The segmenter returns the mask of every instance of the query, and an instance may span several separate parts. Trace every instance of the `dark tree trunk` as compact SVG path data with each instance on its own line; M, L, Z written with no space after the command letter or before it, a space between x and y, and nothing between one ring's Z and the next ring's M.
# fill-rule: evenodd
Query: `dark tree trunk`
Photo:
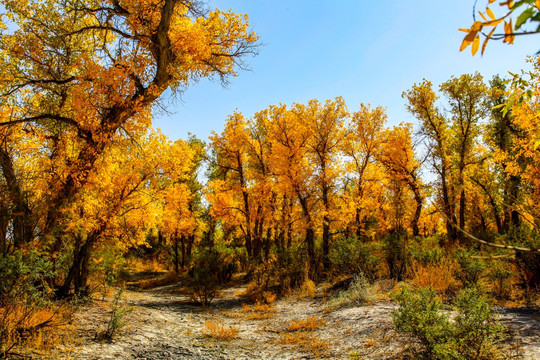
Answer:
M420 190L416 182L416 177L413 177L410 182L409 186L413 192L416 205L415 212L411 224L413 236L415 237L420 235L419 224L419 218L420 220L423 204L423 198L421 194Z
M192 254L192 250L195 240L195 234L194 236L193 234L188 236L188 240L186 248L186 262L191 260Z
M266 234L264 245L264 260L268 262L271 245L273 243L272 239L274 235L273 229L270 225L267 229Z
M478 207L477 206L477 210L479 214L480 218L480 222L481 228L483 232L487 232L487 226L484 215L482 213L480 208Z
M314 275L316 267L315 245L314 242L314 233L311 215L308 208L307 202L307 198L301 196L299 192L298 193L299 200L302 208L304 220L306 221L306 225L305 242L307 248L309 267L309 274Z
M328 216L324 216L323 219L323 245L322 243L323 251L323 262L324 270L328 271L329 270L331 265L329 252L330 254L330 231L329 220Z
M93 233L89 235L84 243L80 236L76 236L73 252L73 260L63 284L57 289L56 293L59 298L65 298L69 296L72 287L75 295L86 294L88 290L87 285L89 270L89 261L94 243L97 241L97 234Z
M180 240L181 240L181 261L180 266L183 268L185 268L186 260L186 247L187 237L184 235L183 235Z
M486 185L480 182L479 180L472 178L473 181L482 189L484 193L488 198L489 203L493 214L497 229L498 234L503 234L505 230L503 220L501 220L500 212L499 207L497 204L493 195L489 190Z
M16 247L26 244L33 240L34 234L34 228L32 224L32 213L26 200L24 192L16 175L11 156L9 154L6 150L0 147L0 168L4 177L9 195L13 204L12 207L11 215L13 227L13 242Z
M443 203L443 207L446 218L446 224L448 243L453 244L457 238L457 232L455 228L456 218L453 207L450 202L448 186L446 176L446 167L443 163L440 170L441 178L442 189Z
M360 220L360 209L357 208L356 210L355 217L355 233L357 238L360 239L360 238L362 234L362 228Z
M463 188L464 184L463 183L461 184L462 188L460 193L459 212L459 226L461 229L465 229L465 220L466 202L465 191ZM461 232L459 232L458 237L461 241L463 240L463 236Z
M179 272L179 262L180 264L179 255L179 240L178 236L175 235L173 239L173 245L174 259L174 263L175 273L178 274Z
M322 195L323 205L325 209L325 213L323 217L323 232L322 236L323 264L324 270L327 271L330 269L331 262L330 261L330 236L331 238L330 231L330 219L328 215L330 209L330 205L328 196L329 190L327 185L323 183L322 190Z

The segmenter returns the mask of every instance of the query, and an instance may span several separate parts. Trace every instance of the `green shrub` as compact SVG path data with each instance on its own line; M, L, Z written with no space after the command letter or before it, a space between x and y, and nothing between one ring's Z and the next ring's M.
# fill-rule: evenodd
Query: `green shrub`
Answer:
M403 280L407 271L409 259L409 255L407 249L407 231L403 229L397 229L389 232L383 239L385 257L390 273L390 277L397 280L398 282Z
M463 285L465 287L477 286L480 279L484 273L486 266L485 262L481 259L477 257L477 253L473 251L469 251L464 249L461 249L456 251L454 255L457 262L458 266L454 272L454 275Z
M365 243L355 237L341 238L336 241L331 248L329 256L331 262L339 274L357 274L361 273L371 282L375 280L379 269L381 261L376 254L380 252L379 244L375 243Z
M419 237L415 238L413 242L409 246L408 252L411 258L415 260L423 266L427 266L431 264L435 264L440 262L445 254L444 250L440 246L441 239L435 235L430 237L424 237L426 238Z
M454 325L454 337L457 342L457 348L462 359L491 359L493 354L498 351L496 344L505 328L498 324L492 311L487 298L481 295L476 288L468 288L463 290L458 294L455 305L457 312Z
M193 300L205 306L212 301L216 294L219 286L229 281L236 270L236 266L232 250L226 252L224 248L213 247L202 249L196 256L193 265L188 273L187 286L191 292Z
M416 357L422 359L444 360L448 359L463 360L471 359L480 360L490 360L502 351L497 344L503 330L496 320L486 297L480 295L476 288L466 288L458 294L455 305L453 309L456 313L452 321L449 311L442 311L442 302L433 290L426 288L415 290L404 288L395 298L400 307L392 313L395 328L398 332L407 334L420 345L412 348L417 351Z
M52 264L42 257L36 250L19 250L9 254L0 254L0 356L10 350L20 339L21 334L43 326L53 319L47 319L40 323L36 323L35 317L40 310L52 304L51 300L53 294L47 280L53 278Z
M408 334L420 344L424 356L429 359L440 359L439 354L450 354L453 346L449 346L452 339L452 325L447 317L441 311L442 303L436 292L428 288L422 288L418 290L412 290L404 287L395 297L396 302L399 304L399 308L392 313L393 322L395 327L398 332Z
M537 252L517 252L515 258L514 263L516 267L523 286L526 292L526 297L534 296L540 287L540 254ZM506 244L534 249L540 249L540 234L536 231L523 226L511 228L504 240Z
M511 285L510 280L512 273L510 266L508 262L503 260L499 260L494 262L491 266L489 270L488 276L492 282L494 286L494 291L496 296L501 299L508 298L510 295Z
M270 256L268 260L258 265L253 273L252 283L254 287L261 291L271 291L275 293L284 293L290 290L298 288L302 285L306 278L306 271L305 250L299 245L294 245L289 248L278 249Z
M120 306L120 301L123 293L123 289L119 289L116 293L113 299L112 305L111 312L107 326L105 330L97 335L97 340L111 342L115 336L119 334L124 327L128 324L126 317L127 314L131 313L134 309L133 307Z
M111 286L115 284L117 279L122 275L127 273L127 267L128 269L127 261L122 250L114 248L105 247L98 252L95 257L99 259L99 261L91 261L90 273L96 274L100 276L102 284L103 285Z
M332 298L329 300L327 309L331 310L348 306L354 306L363 305L367 303L372 302L375 298L374 292L367 279L361 272L357 274L355 274L347 290L340 291L337 296Z

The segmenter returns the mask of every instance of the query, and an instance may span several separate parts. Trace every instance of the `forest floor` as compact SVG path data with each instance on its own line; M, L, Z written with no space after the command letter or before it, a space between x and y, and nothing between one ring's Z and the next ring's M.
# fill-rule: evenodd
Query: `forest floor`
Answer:
M109 342L97 341L98 334L104 331L111 316L111 296L88 303L78 310L74 318L75 332L74 341L60 345L42 358L92 360L121 359L180 359L201 360L236 359L248 360L259 359L401 359L409 340L393 331L391 313L397 307L392 301L382 298L368 305L329 310L324 296L308 299L293 295L276 300L270 307L251 305L239 295L245 290L245 284L236 283L222 290L217 298L205 309L193 303L181 284L168 285L144 291L124 291L120 307L133 309L124 317L128 324ZM499 317L503 324L514 331L516 338L510 345L518 350L524 359L540 359L540 314L538 309L498 307ZM291 327L292 322L298 324L311 317L311 331L305 328L295 331Z

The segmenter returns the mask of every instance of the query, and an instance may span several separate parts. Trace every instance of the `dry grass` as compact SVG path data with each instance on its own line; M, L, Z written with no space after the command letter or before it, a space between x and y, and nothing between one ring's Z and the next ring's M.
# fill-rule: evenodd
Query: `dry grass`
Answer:
M315 357L318 358L326 356L331 345L326 341L313 334L315 330L319 329L325 325L325 320L316 316L312 316L301 320L294 320L290 321L288 327L286 328L287 332L281 334L279 342L281 344L291 344L300 346L303 351L314 353Z
M242 312L245 318L251 320L263 320L268 319L273 317L277 311L277 310L272 307L272 305L266 304L256 303L253 307L246 304L242 304Z
M329 312L339 308L350 306L357 306L374 303L372 302L376 300L376 295L373 288L362 274L356 274L353 278L347 289L340 292L329 300L325 309L325 312Z
M165 261L161 261L156 258L147 259L136 257L132 257L127 260L128 264L128 269L133 272L165 272L169 270L167 266Z
M221 322L217 321L208 320L204 323L203 336L214 339L229 341L238 337L239 331L237 327L233 326L227 326Z
M311 280L307 279L302 285L299 291L298 296L300 298L308 298L312 299L315 297L316 293L316 287L315 283Z
M0 358L6 352L12 352L25 355L30 352L34 354L46 355L53 352L54 348L60 345L75 343L70 338L74 331L72 326L67 323L73 313L73 309L69 306L63 303L52 306L41 308L33 308L25 306L21 304L13 304L8 308L0 308L0 344Z
M330 344L326 341L316 336L312 333L303 331L297 331L299 332L286 333L282 333L278 344L289 345L296 345L300 347L303 351L310 352L314 354L316 358L326 357L330 348Z
M52 328L40 330L30 335L24 344L25 351L31 352L34 356L38 354L40 359L56 359L60 358L60 353L62 359L76 359L76 353L77 347L82 346L83 340L81 337L76 336L76 328L72 325L60 325Z
M446 296L450 295L456 292L459 287L459 282L453 276L454 270L456 267L456 263L454 260L447 258L443 258L439 263L431 264L426 266L414 261L411 267L413 275L411 282L412 285L416 287L428 287Z
M277 295L269 291L262 290L258 285L254 283L250 283L244 291L240 291L235 294L238 296L245 297L250 301L254 303L260 303L271 304L277 299Z
M290 321L289 325L286 329L289 331L313 331L322 327L325 325L325 320L317 316L313 316L302 320L294 320Z

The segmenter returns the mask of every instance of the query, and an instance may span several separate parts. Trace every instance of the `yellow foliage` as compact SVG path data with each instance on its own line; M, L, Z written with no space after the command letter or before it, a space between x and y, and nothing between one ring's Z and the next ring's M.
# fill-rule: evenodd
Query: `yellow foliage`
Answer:
M290 321L289 325L286 329L289 331L313 331L322 327L325 325L325 320L317 316L313 316L302 320L294 320Z
M300 332L286 333L282 333L279 342L280 344L293 345L298 345L302 350L314 353L317 358L326 357L330 348L330 343L320 338L309 332Z
M315 284L312 280L308 279L303 282L299 292L299 297L304 298L314 298L316 293L316 286Z
M443 257L440 262L423 265L420 263L413 260L411 267L412 275L411 284L420 288L428 287L446 296L450 296L456 292L460 285L458 281L452 276L457 266L456 261L447 257Z
M234 339L238 337L239 331L237 327L233 326L227 326L222 323L218 321L207 320L204 324L204 328L203 332L204 336L215 339L220 340L224 340L229 341Z
M246 304L242 304L242 311L245 315L247 319L255 320L259 320L268 319L274 316L277 310L270 305L266 304L256 303L253 307Z

